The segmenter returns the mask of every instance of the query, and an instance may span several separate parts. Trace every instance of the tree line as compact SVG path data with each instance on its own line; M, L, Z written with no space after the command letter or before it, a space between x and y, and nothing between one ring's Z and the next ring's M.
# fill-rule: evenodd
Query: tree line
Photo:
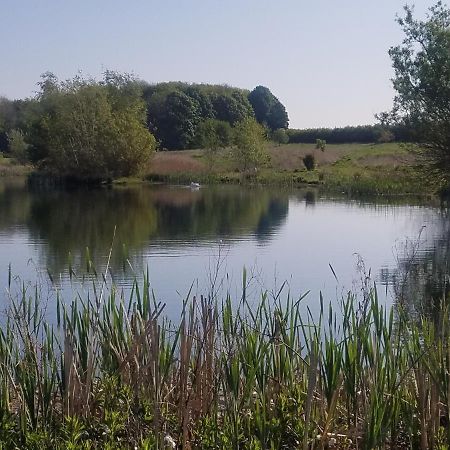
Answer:
M89 179L110 179L135 174L148 162L151 154L155 149L166 150L182 149L204 147L210 163L213 159L216 151L221 148L233 147L233 154L241 170L246 171L264 160L258 147L264 147L264 139L273 132L288 127L288 116L285 108L267 87L258 86L252 91L221 85L193 84L177 82L150 84L126 74L106 70L101 81L77 76L71 80L59 81L53 73L46 73L41 76L38 93L32 98L11 101L5 98L0 98L0 151L9 153L22 162L30 161L48 172L59 176Z
M376 124L372 125L350 126L343 127L329 128L290 129L286 131L290 142L293 143L315 143L319 140L323 140L330 144L361 143L375 143L398 142L409 142L412 138L410 129L402 125L389 125Z
M220 123L221 128L233 127L237 124L247 119L254 119L269 130L273 131L279 128L287 128L289 122L288 115L284 106L271 92L267 87L257 86L254 90L250 91L228 86L172 82L153 85L143 85L143 97L147 105L149 130L153 133L163 148L172 149L183 149L197 147L201 145L205 130L204 123L212 120Z
M106 71L102 81L84 80L79 76L69 81L61 83L51 72L43 74L39 83L39 91L35 97L22 100L10 100L0 97L0 151L9 151L8 135L15 130L29 135L37 115L48 116L48 94L62 94L60 101L70 101L64 93L69 89L73 93L84 85L96 86L98 92L104 87L120 84L118 92L126 103L126 96L132 102L139 101L145 109L146 116L144 121L148 129L154 136L161 149L176 150L197 147L203 138L204 122L213 120L232 127L246 119L253 118L270 132L280 128L287 129L289 121L285 106L266 87L258 86L251 91L224 85L194 84L179 82L170 82L150 84L129 75Z

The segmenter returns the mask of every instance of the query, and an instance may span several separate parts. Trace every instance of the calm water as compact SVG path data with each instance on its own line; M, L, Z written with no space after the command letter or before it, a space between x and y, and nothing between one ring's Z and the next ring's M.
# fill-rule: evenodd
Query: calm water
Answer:
M296 297L309 290L306 301L313 309L318 307L319 292L323 293L326 300L335 300L348 290L359 291L364 274L369 274L378 284L383 301L392 302L395 282L405 279L404 288L417 293L417 287L412 286L412 280L424 279L446 264L449 245L449 231L447 213L437 208L425 205L379 203L322 197L315 191L221 186L205 187L195 191L185 187L147 186L90 190L32 190L22 180L0 180L0 295L4 295L8 281L8 265L21 280L32 281L39 277L52 289L47 273L67 292L70 286L69 264L79 276L86 272L86 247L99 272L104 269L112 243L111 272L117 284L127 290L136 273L139 277L147 267L156 297L166 303L168 315L176 315L192 283L194 293L207 293L216 271L218 282L238 296L244 266L251 280L250 293L256 295L262 290L275 291L287 280L286 292Z

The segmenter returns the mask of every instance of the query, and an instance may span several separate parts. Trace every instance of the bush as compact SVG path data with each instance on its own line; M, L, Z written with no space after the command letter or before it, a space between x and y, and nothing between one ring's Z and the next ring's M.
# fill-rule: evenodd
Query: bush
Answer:
M320 149L323 152L325 150L326 144L326 140L322 139L317 139L316 142L316 149Z
M316 166L315 157L313 154L306 154L304 158L303 157L303 162L305 166L308 171L314 170L315 166Z

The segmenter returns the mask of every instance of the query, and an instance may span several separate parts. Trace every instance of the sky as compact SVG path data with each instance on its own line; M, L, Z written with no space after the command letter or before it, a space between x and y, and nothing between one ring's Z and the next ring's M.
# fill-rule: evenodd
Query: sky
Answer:
M226 84L248 89L261 85L267 86L287 108L291 128L329 127L375 123L374 113L390 109L394 93L390 80L393 75L388 49L402 41L402 33L394 17L401 13L406 0L159 0L0 0L0 94L9 98L24 98L34 94L41 74L49 70L62 79L70 78L80 72L98 78L105 69L132 73L148 82L179 81ZM435 1L415 0L416 17L424 17L427 10Z

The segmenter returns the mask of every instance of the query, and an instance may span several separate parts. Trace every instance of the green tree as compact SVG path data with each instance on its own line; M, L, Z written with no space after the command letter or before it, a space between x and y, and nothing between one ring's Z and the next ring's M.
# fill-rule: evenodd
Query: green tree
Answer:
M272 132L272 140L278 144L280 145L289 143L289 137L286 130L283 128L279 128Z
M25 141L23 133L21 130L14 129L7 133L9 152L18 162L23 163L27 162L28 158L28 153L27 153L29 145Z
M0 97L0 151L9 152L8 133L10 133L16 129L21 129L23 125L22 120L23 106L26 102L22 100L10 100L4 97Z
M316 139L316 144L315 148L318 149L319 149L323 152L325 151L326 145L326 140L320 139Z
M43 165L56 175L76 177L82 179L105 179L136 174L149 159L155 146L155 139L148 131L145 124L146 116L145 105L137 91L133 94L126 81L112 80L109 73L101 83L78 76L71 80L59 83L50 76L50 82L46 78L41 85L41 91L38 96L39 107L34 124L30 128L30 141L45 157Z
M151 124L151 128L154 133L163 146L169 149L184 149L189 147L192 143L197 130L197 127L201 119L200 110L200 106L196 100L181 91L175 90L176 91L162 92L152 96L149 103L149 113Z
M233 136L233 131L229 123L212 119L208 119L200 124L197 131L196 141L198 145L204 149L209 168L211 169L217 154L218 150L225 148L231 145Z
M209 119L215 119L233 125L249 117L254 117L253 109L248 99L248 91L230 86L222 85L194 84L179 82L167 82L143 86L143 97L147 105L148 113L148 126L160 142L161 146L170 149L178 149L191 148L198 144L198 126Z
M215 118L222 121L225 121L233 125L248 118L254 117L254 113L245 93L236 89L218 95L214 95L212 100L215 111Z
M234 160L237 164L241 172L247 173L256 170L269 161L270 157L267 151L266 144L267 142L265 129L255 119L249 118L237 124L235 130L234 144L232 150L232 155Z
M416 20L410 7L405 7L405 16L397 19L405 35L402 43L389 50L394 70L393 84L396 94L392 111L378 115L382 122L397 125L407 125L412 131L412 137L422 150L420 153L429 172L435 180L446 184L450 183L450 19L450 10L440 1L435 6L431 7L426 20Z
M262 86L258 86L249 93L248 98L253 108L257 121L268 126L271 130L275 130L281 128L287 129L289 121L287 113L284 106L272 93L267 87Z

